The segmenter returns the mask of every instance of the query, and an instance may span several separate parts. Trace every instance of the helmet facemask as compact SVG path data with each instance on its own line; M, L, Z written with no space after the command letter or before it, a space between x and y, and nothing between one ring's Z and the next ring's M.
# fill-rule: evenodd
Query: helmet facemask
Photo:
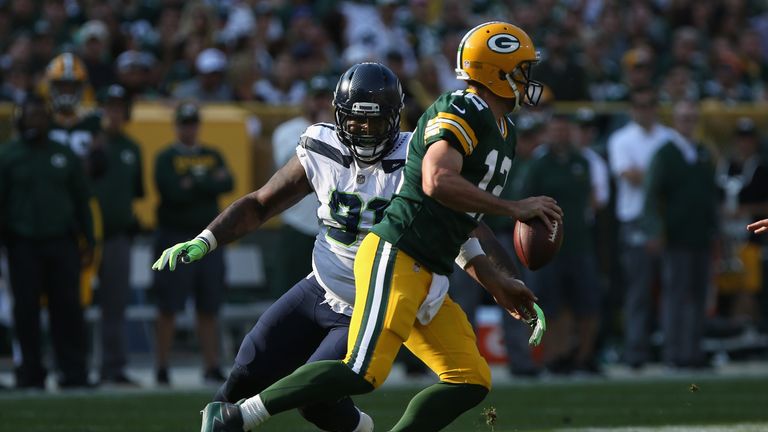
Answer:
M375 163L385 155L392 147L399 131L400 115L399 111L388 111L382 112L379 104L371 102L355 102L350 109L338 105L335 110L337 132L343 144L349 147L356 159L366 163Z
M538 61L521 62L515 69L508 73L501 72L502 78L508 82L515 95L515 104L514 111L516 111L521 107L523 103L530 106L536 106L539 102L543 92L543 85L537 81L531 80L531 70L533 66Z
M55 111L74 112L77 108L81 101L84 87L82 82L75 80L56 80L51 82L50 95L51 103Z

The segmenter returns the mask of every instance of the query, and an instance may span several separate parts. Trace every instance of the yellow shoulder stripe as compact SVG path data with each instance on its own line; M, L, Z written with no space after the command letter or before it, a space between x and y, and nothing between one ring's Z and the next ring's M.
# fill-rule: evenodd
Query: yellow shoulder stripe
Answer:
M441 129L445 129L451 131L459 141L464 149L466 155L471 154L477 143L477 137L473 130L464 119L451 113L439 112L436 116L429 121L425 130L425 138L429 137L437 133Z

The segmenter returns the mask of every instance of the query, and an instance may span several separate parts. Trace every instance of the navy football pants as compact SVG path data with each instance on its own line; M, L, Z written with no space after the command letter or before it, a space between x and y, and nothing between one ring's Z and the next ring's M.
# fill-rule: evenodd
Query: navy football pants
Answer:
M230 375L215 396L215 400L233 402L256 395L271 384L288 375L305 363L323 360L342 360L346 354L348 330L350 317L334 312L324 301L324 290L313 276L299 282L270 306L243 340ZM345 432L353 430L359 421L359 414L350 397L338 401L325 403L300 409L303 416L321 429L328 431Z

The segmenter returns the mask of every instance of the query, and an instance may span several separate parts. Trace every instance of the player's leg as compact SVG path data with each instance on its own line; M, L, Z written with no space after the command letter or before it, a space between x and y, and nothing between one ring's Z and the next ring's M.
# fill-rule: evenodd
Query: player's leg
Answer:
M651 305L651 284L654 269L652 257L648 254L643 243L638 243L638 239L643 238L643 234L637 223L626 223L621 226L620 233L622 240L621 262L626 289L624 301L624 338L625 344L624 361L633 368L639 368L648 360L649 352L649 325Z
M195 285L196 324L204 365L204 379L208 382L219 384L225 380L220 369L220 340L219 315L225 292L225 268L223 254L223 250L219 249L207 254L206 259L195 265L196 274Z
M119 234L104 241L102 256L99 272L99 303L101 310L101 358L100 377L102 382L107 382L128 384L125 369L127 361L125 334L125 309L130 300L131 291L130 286L130 269L131 265L130 254L131 241L127 235Z
M46 269L37 246L34 242L16 238L9 238L7 242L8 266L11 291L14 299L13 308L14 330L20 351L21 363L16 370L16 388L45 388L46 370L43 366L42 345L42 335L40 319L40 299L44 289Z
M243 398L247 398L259 393L267 387L305 363L322 342L327 333L326 329L318 326L314 317L318 298L314 289L318 284L313 277L300 281L273 303L261 316L242 342L229 376L217 393L214 400L233 403ZM342 356L346 349L345 344L343 348Z
M350 397L346 396L339 400L322 402L299 408L299 411L304 418L314 424L323 431L342 432L373 430L373 422L368 416L360 412ZM347 350L347 341L350 317L333 312L327 305L319 305L317 309L319 323L324 326L329 324L333 326L307 362L309 363L324 360L340 360L344 358ZM367 424L371 428L364 428Z
M264 422L271 415L301 406L305 406L325 400L334 400L347 396L370 392L386 379L398 350L412 329L418 307L426 296L431 278L431 274L416 264L414 260L370 233L360 246L355 263L356 297L348 340L347 356L344 362L332 361L315 362L302 367L244 403L241 409L246 420L246 428L251 428Z
M577 371L592 373L599 372L595 351L600 323L600 315L602 295L600 286L597 276L597 269L594 257L591 253L586 252L573 258L568 267L571 282L570 289L566 290L575 318L577 340L575 350L575 367Z
M491 386L490 370L485 360L479 353L474 332L461 308L447 296L438 313L428 325L423 325L417 322L405 345L438 375L440 382L422 391L412 399L405 413L391 431L395 432L417 431L421 432L438 431L450 424L460 415L478 404L485 398Z
M153 272L153 282L152 289L156 298L158 314L156 322L155 335L156 380L159 385L170 385L169 368L170 357L175 333L175 318L177 313L183 311L189 290L194 286L195 273L193 266L179 265L175 271ZM155 246L155 256L159 256L166 246L186 241L189 237L185 234L172 233L159 229L156 234Z
M683 321L687 318L689 307L689 294L687 290L690 285L692 275L687 271L690 267L690 256L683 251L672 249L664 252L662 263L662 286L660 307L661 311L661 326L664 334L663 351L662 357L665 363L670 366L679 366L683 364L682 351L686 343L684 339L690 335L683 334L684 326Z
M48 308L50 319L50 329L57 365L61 372L60 387L82 387L88 385L87 355L87 336L85 322L80 293L80 255L75 239L62 239L48 242L44 247L47 262L46 287L48 298Z

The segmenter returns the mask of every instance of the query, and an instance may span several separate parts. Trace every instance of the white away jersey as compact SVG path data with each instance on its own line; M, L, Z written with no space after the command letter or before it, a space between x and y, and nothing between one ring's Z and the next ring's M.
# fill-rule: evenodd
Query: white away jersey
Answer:
M355 288L353 270L354 259L361 241L373 225L381 220L385 209L399 184L406 157L407 147L412 133L401 132L389 154L373 165L362 164L354 159L351 152L338 138L333 124L319 123L309 127L300 138L296 152L320 203L317 213L320 229L315 242L313 254L313 270L318 281L331 296L332 307L339 312L350 313L351 307L334 307L333 296L350 305L354 304Z

